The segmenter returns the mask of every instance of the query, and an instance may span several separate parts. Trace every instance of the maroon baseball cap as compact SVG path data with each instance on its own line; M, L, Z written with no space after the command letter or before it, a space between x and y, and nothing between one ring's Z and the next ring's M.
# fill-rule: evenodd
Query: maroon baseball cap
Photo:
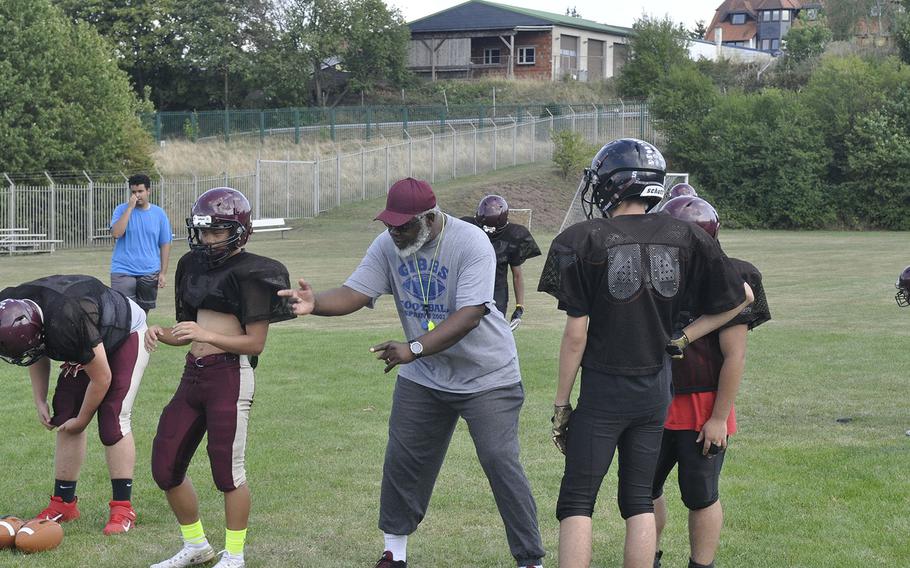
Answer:
M387 198L386 208L376 216L374 220L379 220L393 226L398 226L406 224L417 215L434 208L437 202L431 187L426 181L414 179L409 177L398 181L390 187Z

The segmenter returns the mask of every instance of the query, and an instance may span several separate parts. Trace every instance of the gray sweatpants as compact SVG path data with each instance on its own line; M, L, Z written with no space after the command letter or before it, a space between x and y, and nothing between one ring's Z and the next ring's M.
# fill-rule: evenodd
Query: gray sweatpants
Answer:
M529 484L519 460L518 421L525 394L520 383L479 393L457 394L428 388L399 376L396 383L389 425L389 438L385 456L381 494L379 529L388 534L407 535L415 531L424 516L439 472L459 416L466 420L480 463L489 481L499 511L505 526L510 551L519 566L537 565L544 555L537 519L536 507Z

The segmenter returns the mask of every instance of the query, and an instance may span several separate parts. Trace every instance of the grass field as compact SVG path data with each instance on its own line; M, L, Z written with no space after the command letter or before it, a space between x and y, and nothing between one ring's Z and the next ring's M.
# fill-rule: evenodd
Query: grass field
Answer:
M727 458L721 492L727 515L717 566L744 568L910 566L910 455L907 345L910 340L910 309L902 311L894 304L894 280L909 260L901 246L909 235L896 233L721 231L722 243L729 255L750 260L761 269L774 320L751 333L746 374L737 406L740 427ZM373 310L333 319L311 317L273 326L259 369L248 451L248 473L255 500L247 548L248 566L371 567L383 547L377 525L380 477L393 379L368 352L369 345L403 336L391 300L386 298ZM100 535L111 491L94 423L90 428L88 457L78 486L83 518L65 526L66 538L60 549L30 557L0 550L0 566L145 566L174 552L180 537L164 498L150 477L150 447L160 411L178 384L184 349L165 347L154 353L135 407L133 421L139 453L134 496L140 524L125 537L107 538ZM409 543L409 564L412 568L513 566L493 500L462 423L454 438L426 518ZM537 502L549 567L556 566L557 529L554 512L563 458L548 439L562 317L550 297L532 291L528 295L525 323L516 334L527 395L522 420L523 459ZM43 507L52 488L52 437L36 421L26 370L0 364L4 425L0 439L0 514L33 515ZM383 204L376 200L347 207L301 225L283 240L269 234L253 240L249 249L284 261L294 278L305 275L318 290L339 284L351 272L381 226L370 220ZM0 259L0 287L53 273L88 273L108 282L109 249ZM596 512L594 566L621 566L622 526L615 504L616 474L611 471ZM202 499L202 519L214 546L224 546L222 500L211 483L206 453L200 450L190 471ZM542 166L528 166L437 187L441 204L473 202L464 193L526 177L549 175ZM663 543L665 567L685 566L688 553L684 509L670 483L671 520ZM150 321L169 324L173 313L173 288L168 287ZM535 284L543 259L527 262L528 281ZM545 251L553 234L535 234Z

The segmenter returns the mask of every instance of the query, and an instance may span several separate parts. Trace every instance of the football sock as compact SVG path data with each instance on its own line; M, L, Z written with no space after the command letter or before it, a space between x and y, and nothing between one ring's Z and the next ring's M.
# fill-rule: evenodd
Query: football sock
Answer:
M706 565L699 564L690 558L688 568L714 568L714 563L713 560L710 564Z
M112 500L117 501L130 501L131 499L132 479L111 479L112 489L112 493L113 495Z
M396 535L384 533L385 549L386 550L391 552L395 561L406 561L407 535Z
M247 532L247 529L237 530L226 529L225 546L226 551L234 556L242 556Z
M77 482L73 481L56 479L54 489L54 496L60 497L64 502L69 503L73 502L75 500L76 486Z
M207 542L201 520L197 520L196 522L188 525L180 525L180 529L185 543L190 546L199 547L205 546Z

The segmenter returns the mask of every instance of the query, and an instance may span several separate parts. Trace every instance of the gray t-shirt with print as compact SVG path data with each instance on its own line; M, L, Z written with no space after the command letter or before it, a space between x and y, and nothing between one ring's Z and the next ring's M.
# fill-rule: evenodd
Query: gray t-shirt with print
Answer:
M439 324L456 311L467 306L486 305L487 311L479 325L453 346L439 353L427 356L399 367L399 375L426 387L453 393L476 393L520 382L520 374L515 343L509 325L492 303L496 265L495 254L489 239L481 229L451 216L445 214L445 225L439 236L429 241L414 255L403 258L386 230L374 240L360 264L343 285L373 298L370 308L382 294L392 294L408 341L413 341L426 333L427 312L435 324Z

